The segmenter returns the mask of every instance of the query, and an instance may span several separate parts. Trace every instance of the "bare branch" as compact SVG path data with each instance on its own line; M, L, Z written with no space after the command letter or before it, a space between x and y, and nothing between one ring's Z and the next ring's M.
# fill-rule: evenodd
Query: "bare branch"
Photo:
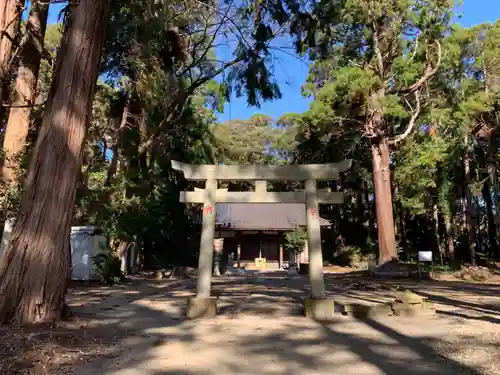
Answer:
M227 19L228 17L229 10L231 9L232 2L231 2L222 17L223 17L219 25L218 25L211 38L203 53L179 74L178 76L182 77L184 75L191 69L199 64L206 56L213 46L213 44L218 34L224 23L224 19ZM205 37L206 35L206 28L205 30Z
M418 34L415 39L415 45L414 50L411 57L410 56L410 61L414 61L413 60L415 57L418 51L418 42L420 34Z
M199 3L199 4L212 9L213 11L223 17L222 21L226 20L235 27L237 33L241 36L241 40L249 47L252 45L246 40L246 37L242 29L232 18L233 17L227 17L225 13L219 10L215 7L199 0L192 0L195 2Z
M26 104L22 105L6 104L2 104L1 107L6 108L32 108L45 105L48 102L41 102L43 103Z
M412 112L412 115L405 131L401 134L396 136L391 140L389 142L390 144L395 145L404 139L410 134L414 127L417 119L420 113L421 106L420 105L420 90L419 92L418 90L414 92L415 100L416 102L415 109L412 108L408 101L407 100L407 104Z
M442 54L441 46L440 42L436 39L435 43L437 51L437 60L433 67L432 61L429 59L424 75L415 83L409 87L405 89L401 90L401 92L406 93L413 93L420 90L423 85L430 80L433 76L437 74L441 64Z

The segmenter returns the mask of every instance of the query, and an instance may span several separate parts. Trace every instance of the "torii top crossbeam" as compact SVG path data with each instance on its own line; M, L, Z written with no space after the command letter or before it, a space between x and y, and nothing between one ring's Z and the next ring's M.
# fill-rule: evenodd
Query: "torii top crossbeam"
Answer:
M351 166L352 160L347 160L337 163L322 164L294 165L200 165L188 164L172 160L172 168L183 173L186 179L192 181L200 181L209 179L238 181L251 180L299 181L312 180L337 180L340 173L348 170Z

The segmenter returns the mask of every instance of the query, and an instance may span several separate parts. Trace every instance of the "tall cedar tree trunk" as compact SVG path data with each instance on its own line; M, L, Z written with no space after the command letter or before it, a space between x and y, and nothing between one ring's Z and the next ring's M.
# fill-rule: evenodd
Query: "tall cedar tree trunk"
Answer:
M376 206L375 201L374 199L370 201L370 193L368 189L368 186L366 186L365 195L365 202L367 202L367 211L366 213L368 218L367 222L370 239L370 241L376 242L374 240L376 228L375 220L376 214Z
M438 206L435 202L433 205L433 211L434 231L435 239L439 257L440 264L443 266L444 264L444 254L443 247L441 242L441 238L439 230L439 213Z
M11 108L5 132L3 147L6 158L1 173L3 179L7 181L15 181L17 173L19 169L20 159L24 150L30 124L30 116L36 95L36 90L39 68L43 50L43 45L48 13L48 4L41 4L40 1L33 1L26 27L25 43L21 52L16 82L16 87L14 93L13 107Z
M394 229L396 242L400 234L399 231L400 230L398 221L396 220L394 220ZM393 213L396 212L397 212L397 203L395 202L393 202ZM395 186L394 191L394 197L397 197L398 193L398 188L399 187ZM392 186L394 182L393 177L395 177L391 175L391 186Z
M455 251L453 233L451 221L451 217L447 215L444 215L445 225L445 227L447 242L448 255L450 264L454 267L455 265Z
M373 140L372 145L373 180L375 195L376 214L378 234L379 250L379 266L384 264L393 260L397 260L397 254L393 213L391 183L389 157L389 145L387 137L381 137Z
M119 170L119 150L122 146L124 132L126 128L129 116L130 106L130 96L128 96L125 102L120 120L118 121L118 125L116 129L116 134L114 138L111 150L112 152L112 158L110 164L108 168L106 182L106 186L110 186L112 182Z
M487 214L488 228L488 233L489 247L490 255L494 257L497 253L498 249L496 233L495 217L494 213L493 204L491 193L490 186L488 179L484 181L482 192L483 198L485 202Z
M20 16L24 6L24 0L0 0L0 120L3 112L2 104L7 95L8 85L8 80L10 69L10 64L12 56L13 45L13 41L19 28L21 18Z
M475 247L476 249L474 229L472 217L472 195L470 189L471 180L470 171L470 161L468 149L468 134L466 134L464 138L464 142L465 150L463 160L465 183L463 187L463 195L464 204L463 208L464 218L464 224L466 231L470 256L470 261L473 267L476 263Z
M94 93L104 37L108 0L81 0L78 4L71 6L71 20L64 34L57 61L49 99L29 170L19 214L8 245L0 261L0 311L0 323L12 322L21 324L53 322L61 319L67 282L70 275L70 224L73 216L78 176L81 166L82 149L87 125L90 119Z
M497 173L496 162L496 155L498 147L496 133L496 129L492 130L488 139L488 172L489 182L488 180L491 208L488 206L488 228L490 235L490 250L493 257L500 257L500 247L498 242L499 234L499 227L495 219L499 212L498 201Z

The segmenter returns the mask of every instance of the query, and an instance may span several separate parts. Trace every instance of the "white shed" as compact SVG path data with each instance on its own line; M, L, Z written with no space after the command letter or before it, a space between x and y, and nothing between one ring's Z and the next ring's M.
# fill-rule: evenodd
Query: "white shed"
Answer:
M106 238L102 233L99 228L92 226L84 226L82 227L72 227L70 237L72 268L71 276L72 280L88 280L100 278L93 271L93 259L97 254L109 252ZM0 257L8 244L15 220L7 220L5 223L0 248Z

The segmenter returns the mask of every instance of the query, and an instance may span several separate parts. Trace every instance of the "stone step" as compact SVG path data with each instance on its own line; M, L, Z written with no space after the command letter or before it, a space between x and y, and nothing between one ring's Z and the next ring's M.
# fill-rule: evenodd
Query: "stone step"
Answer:
M410 291L406 291L402 292L397 292L395 301L407 304L419 304L428 299L414 293Z
M338 303L341 307L341 313L344 315L350 316L361 319L364 318L370 318L382 316L389 316L393 315L392 309L390 304L384 303L370 305L366 304L352 303Z
M409 304L405 303L397 302L392 303L392 308L394 315L398 316L402 316L411 317L421 315L426 315L435 313L435 308L431 302L427 301L423 301L422 303L418 304Z

